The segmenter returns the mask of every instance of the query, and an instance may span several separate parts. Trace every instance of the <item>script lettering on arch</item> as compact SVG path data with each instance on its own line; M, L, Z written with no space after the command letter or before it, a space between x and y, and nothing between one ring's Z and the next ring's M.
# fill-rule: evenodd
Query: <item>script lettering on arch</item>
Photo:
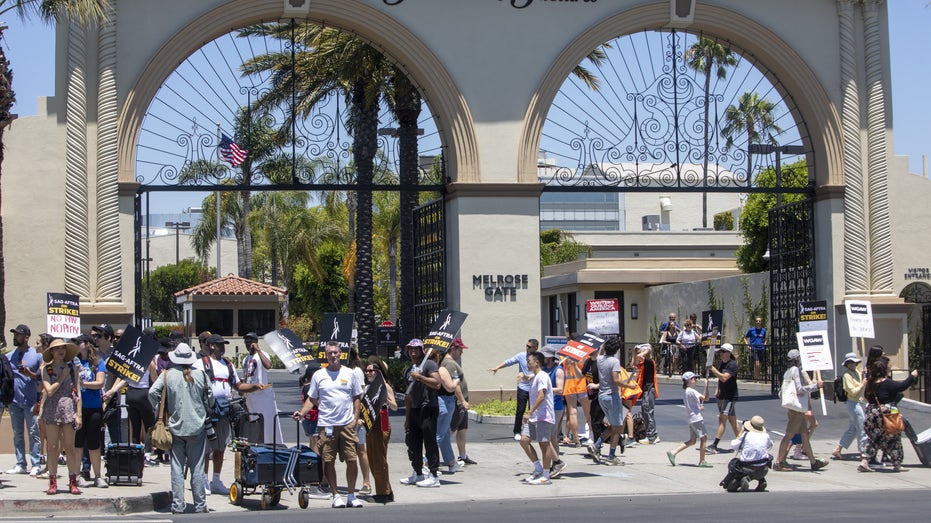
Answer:
M522 9L528 7L533 4L534 0L508 0L511 6L517 9ZM592 4L597 2L597 0L540 0L541 2L558 3L575 3ZM390 6L396 6L402 3L405 0L383 0L383 4ZM500 3L506 0L498 0Z

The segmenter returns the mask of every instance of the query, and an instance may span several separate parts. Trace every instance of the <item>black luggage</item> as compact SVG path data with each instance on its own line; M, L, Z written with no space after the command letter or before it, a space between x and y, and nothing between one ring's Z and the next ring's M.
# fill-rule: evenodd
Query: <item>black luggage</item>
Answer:
M235 437L246 440L252 445L264 444L264 418L261 413L243 412L235 421L234 431Z
M138 444L116 443L107 446L105 457L106 475L107 480L110 485L130 485L141 486L144 466L144 447Z
M931 429L925 431L920 434L917 434L908 420L903 417L905 428L905 433L907 437L912 444L915 451L919 459L923 465L931 467Z

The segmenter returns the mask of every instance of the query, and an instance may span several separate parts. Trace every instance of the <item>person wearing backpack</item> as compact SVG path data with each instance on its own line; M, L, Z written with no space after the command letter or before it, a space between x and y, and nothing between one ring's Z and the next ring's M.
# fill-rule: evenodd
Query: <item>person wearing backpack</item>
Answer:
M34 409L37 399L37 380L39 376L42 358L29 343L31 332L28 326L22 324L11 330L15 349L5 355L11 367L14 379L12 400L3 402L10 413L16 462L12 468L6 471L7 474L30 474L35 476L41 468L41 444L37 418ZM32 468L27 470L25 440L25 435L28 431L30 445L29 450Z
M831 455L832 459L843 460L842 450L848 448L855 438L856 440L858 453L863 453L866 442L866 435L864 429L865 413L861 401L867 380L862 380L857 367L861 360L854 352L846 353L843 363L843 371L841 377L843 386L843 390L846 394L845 402L847 407L850 423L847 431L843 434Z
M207 443L207 450L212 453L212 460L214 467L213 479L206 485L207 492L215 494L228 495L229 491L220 478L224 457L224 451L231 433L230 412L230 401L234 390L239 393L246 393L260 390L262 386L257 383L247 384L240 380L231 362L224 357L226 346L229 342L219 335L214 334L205 339L206 350L209 354L199 359L193 364L194 368L204 371L210 380L212 393L216 403L215 417L216 421L214 426L217 438ZM211 460L205 459L205 477Z

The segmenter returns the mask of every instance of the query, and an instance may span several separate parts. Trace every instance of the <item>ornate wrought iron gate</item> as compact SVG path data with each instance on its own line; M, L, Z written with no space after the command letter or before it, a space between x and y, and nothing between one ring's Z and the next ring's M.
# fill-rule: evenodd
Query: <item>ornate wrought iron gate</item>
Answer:
M428 332L440 311L446 308L446 267L445 202L442 198L418 207L415 211L414 222L414 260L415 318L415 332L421 335Z
M815 277L813 201L809 199L773 208L769 213L771 314L770 327L770 349L771 391L777 395L781 382L781 377L786 368L786 353L797 346L795 335L798 330L798 303L815 298Z

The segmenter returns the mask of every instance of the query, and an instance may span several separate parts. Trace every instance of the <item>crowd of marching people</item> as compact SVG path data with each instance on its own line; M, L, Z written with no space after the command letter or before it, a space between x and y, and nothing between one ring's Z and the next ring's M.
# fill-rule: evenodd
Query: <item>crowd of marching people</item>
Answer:
M43 334L30 346L31 328L21 324L12 330L15 348L5 355L15 375L15 395L4 403L12 421L16 462L6 474L28 474L48 481L48 495L109 487L100 465L108 442L130 442L144 448L145 466L171 465L172 512L185 512L185 480L189 477L195 512L206 512L207 494L229 495L229 489L222 479L225 450L231 436L231 403L242 394L250 411L264 413L263 442L283 442L268 378L271 360L252 332L243 337L248 353L239 371L225 354L227 340L205 331L198 338L200 354L180 332L157 340L159 348L138 383L129 383L106 365L123 333L103 324L69 341ZM728 451L734 454L721 485L728 490L766 489L766 470L796 470L787 460L792 446L796 445L795 459L807 459L813 472L825 468L831 461L816 457L810 443L817 424L810 397L825 384L801 369L799 350L788 351L780 401L787 410L785 436L775 447L760 415L739 419L736 348L724 342L705 365L694 365L705 358L689 352L697 346L694 321L679 329L673 314L662 328L659 362L648 342L635 346L627 362L622 341L610 337L581 360L563 356L562 345L543 345L530 338L523 350L487 370L492 373L517 365L514 437L531 464L525 484L548 485L568 467L561 449L583 448L583 458L608 466L623 466L626 449L660 443L654 409L659 396L658 375L680 363L684 416L681 443L670 443L666 454L670 467L680 465L683 450L698 446L697 468L713 468L706 456ZM346 358L339 344L332 342L325 346L326 363L310 363L301 377L301 408L292 415L303 427L307 446L321 457L323 480L309 491L311 497L328 500L333 508L362 507L361 499L383 503L394 502L393 481L388 471L389 411L399 409L386 362L374 355L363 360L353 347ZM467 345L457 337L445 353L426 348L420 339L411 339L403 349L408 362L403 376L404 438L411 470L396 484L424 488L440 488L441 476L460 473L475 463L466 452L470 393L461 361ZM871 348L864 366L856 353L846 354L839 379L851 423L829 458L846 459L845 452L855 441L860 472L871 472L884 461L896 472L902 470L902 434L888 430L885 419L917 376L915 370L903 381L892 380L889 359L878 346ZM170 413L163 418L172 437L169 450L154 449L151 435L161 408ZM765 335L758 320L744 338L749 351L765 351ZM718 413L712 434L707 430L705 405L713 396ZM345 499L338 487L336 460L345 463ZM373 420L366 423L360 413L365 398ZM719 446L729 429L734 437ZM671 336L675 336L675 351L670 351Z

